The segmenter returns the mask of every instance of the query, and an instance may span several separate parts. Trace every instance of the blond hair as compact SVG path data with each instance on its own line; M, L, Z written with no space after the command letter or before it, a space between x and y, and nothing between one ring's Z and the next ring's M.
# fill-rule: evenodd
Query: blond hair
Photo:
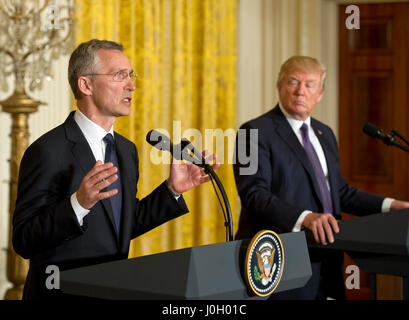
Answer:
M292 56L282 64L278 77L277 82L277 86L281 85L281 83L285 77L288 74L295 69L299 69L306 72L310 72L319 73L321 78L321 90L324 90L325 85L326 69L324 65L320 63L317 59L311 57L305 56Z

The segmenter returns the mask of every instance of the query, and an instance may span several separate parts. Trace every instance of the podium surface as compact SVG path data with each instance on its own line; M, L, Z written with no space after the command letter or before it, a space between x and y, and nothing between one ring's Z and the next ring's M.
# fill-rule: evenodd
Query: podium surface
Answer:
M115 261L61 272L61 288L63 293L105 299L181 299L210 299L215 300L222 299L226 300L235 299L264 299L250 294L243 277L244 257L250 240L241 240L188 248L124 260ZM306 240L304 232L281 234L280 238L284 247L285 265L280 283L273 293L304 286L311 276L311 269Z
M409 276L409 209L391 212L375 214L343 221L339 222L340 233L334 235L334 243L324 246L320 245L315 242L311 232L307 233L308 247L316 247L325 249L345 250L364 272L374 273L388 274L400 276Z

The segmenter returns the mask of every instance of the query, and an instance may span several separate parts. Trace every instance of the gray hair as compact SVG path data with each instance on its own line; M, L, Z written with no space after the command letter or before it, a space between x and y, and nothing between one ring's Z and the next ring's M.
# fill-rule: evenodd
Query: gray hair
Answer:
M93 39L86 42L82 43L75 49L71 55L69 62L68 71L68 80L74 95L76 99L82 99L82 94L78 87L78 78L86 74L95 73L98 62L98 57L97 53L99 49L116 50L123 51L123 45L112 41L104 40Z

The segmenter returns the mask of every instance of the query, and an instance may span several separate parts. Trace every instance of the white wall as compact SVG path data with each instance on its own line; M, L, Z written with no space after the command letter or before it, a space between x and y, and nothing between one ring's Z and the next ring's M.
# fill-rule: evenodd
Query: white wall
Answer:
M41 91L36 91L33 93L27 93L35 99L48 104L40 106L38 112L29 116L30 143L49 130L63 122L71 109L71 97L67 77L68 57L64 56L55 62L53 66L54 74L54 79L50 81L45 82ZM9 136L11 129L11 119L10 115L0 111L0 299L4 298L5 291L10 287L10 283L6 280L6 253L4 249L8 247L8 234L9 214L8 210L9 204L9 165L8 160L10 157L10 140ZM10 80L10 89L8 93L0 92L0 101L9 97L14 89L11 78Z
M323 99L314 112L314 116L331 126L337 133L337 90L338 84L337 63L337 1L322 0L239 0L239 34L238 43L239 49L238 78L238 101L237 124L238 125L265 112L273 107L277 102L278 97L275 86L281 64L292 55L307 55L315 57L325 64L328 71L326 92Z

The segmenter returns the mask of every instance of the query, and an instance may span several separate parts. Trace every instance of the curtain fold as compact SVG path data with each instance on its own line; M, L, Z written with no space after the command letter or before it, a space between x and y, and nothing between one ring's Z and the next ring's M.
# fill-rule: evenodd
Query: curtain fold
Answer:
M148 130L162 128L176 143L185 136L199 149L207 148L216 154L221 166L217 171L229 198L236 230L238 221L238 198L235 186L232 165L236 117L236 30L237 0L100 0L83 0L76 3L77 11L76 44L95 38L114 40L122 43L135 71L139 77L133 97L131 116L117 119L115 130L134 142L138 149L140 160L140 177L137 196L141 198L147 195L169 175L169 165L158 160L169 160L168 156L152 149L144 140ZM190 213L155 229L136 239L131 244L130 257L225 241L225 229L223 215L211 184L207 183L184 194Z

